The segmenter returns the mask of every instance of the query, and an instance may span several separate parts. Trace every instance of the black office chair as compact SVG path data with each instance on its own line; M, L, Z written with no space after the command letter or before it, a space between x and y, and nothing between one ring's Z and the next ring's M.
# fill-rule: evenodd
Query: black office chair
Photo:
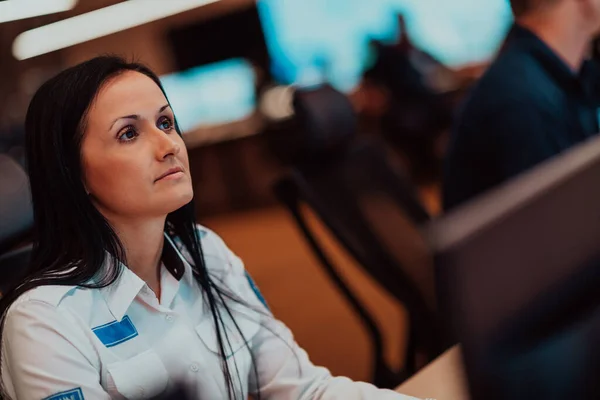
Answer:
M33 214L28 177L22 167L12 158L4 154L0 154L0 294L24 275L30 260L31 248L29 241L33 225Z
M416 227L430 219L400 169L389 162L385 151L378 143L356 138L356 121L351 105L344 95L329 87L325 86L315 90L297 92L294 99L296 133L305 139L294 138L289 142L294 144L292 169L275 184L274 190L278 198L289 210L307 241L330 277L356 312L368 330L374 345L374 365L373 382L380 387L395 387L419 369L419 356L424 356L423 363L439 355L443 349L438 336L432 268L428 250ZM343 246L376 281L383 288L407 308L410 322L409 340L403 369L391 367L385 360L382 337L376 323L333 264L314 233L310 228L300 207L303 203L308 205Z

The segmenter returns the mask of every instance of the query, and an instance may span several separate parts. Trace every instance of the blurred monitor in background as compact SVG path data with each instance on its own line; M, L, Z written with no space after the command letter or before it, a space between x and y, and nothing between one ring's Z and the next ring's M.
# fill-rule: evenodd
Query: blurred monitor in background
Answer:
M416 47L425 51L447 66L456 67L488 61L494 56L501 44L513 20L509 0L455 0L451 1L441 0L380 0L390 3L395 12L402 14L406 21L408 33Z
M263 33L256 6L252 6L234 10L218 16L174 28L168 32L168 36L178 69L184 70L233 58L245 58L258 67L267 70L269 64L268 55Z
M271 72L278 81L285 84L298 83L308 85L327 80L342 91L350 91L359 83L362 73L375 58L368 44L372 40L391 42L398 40L397 14L405 15L408 31L416 46L422 49L448 66L454 67L489 59L497 50L512 20L508 0L452 0L372 0L368 2L360 0L258 0L257 4L268 49L272 59Z
M248 117L256 110L256 82L254 68L247 60L236 58L196 67L183 71L162 76L161 80L176 115L178 124L185 133L200 127L213 126L238 121Z

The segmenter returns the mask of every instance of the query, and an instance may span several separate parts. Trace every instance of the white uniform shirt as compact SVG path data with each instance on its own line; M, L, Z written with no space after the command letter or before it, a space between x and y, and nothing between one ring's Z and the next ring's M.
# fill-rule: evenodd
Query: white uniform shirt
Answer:
M227 398L227 388L223 377L212 315L193 276L188 253L177 251L185 270L179 281L162 265L160 303L145 282L127 268L116 282L107 288L99 289L59 286L43 286L25 293L12 305L7 314L3 335L1 367L4 385L11 398L21 400L58 400L145 399L160 395L176 384L189 385L193 398L207 400ZM210 274L222 287L264 312L259 312L235 303L228 304L255 357L258 378L256 382L250 354L237 330L226 320L231 347L226 346L228 361L239 397L244 399L259 389L264 400L319 399L359 399L406 400L410 398L388 390L380 390L366 383L353 382L346 378L332 377L326 369L314 366L306 354L295 342L290 331L272 316L259 300L248 279L242 261L232 253L218 236L205 228L199 227L206 264ZM174 244L166 237L165 246ZM235 361L240 378L238 382Z

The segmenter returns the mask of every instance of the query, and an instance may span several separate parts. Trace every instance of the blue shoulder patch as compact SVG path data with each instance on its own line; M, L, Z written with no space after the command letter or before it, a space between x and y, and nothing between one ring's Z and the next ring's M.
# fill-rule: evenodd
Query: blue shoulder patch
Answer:
M107 347L111 347L119 344L138 336L138 332L128 316L127 315L119 322L115 321L93 328L92 330L103 344Z
M80 388L76 388L71 390L58 393L55 394L51 396L44 399L42 400L84 400L84 397L82 392Z
M250 275L246 270L245 274L249 284L256 296L267 309L270 310L270 309L266 301L255 283Z

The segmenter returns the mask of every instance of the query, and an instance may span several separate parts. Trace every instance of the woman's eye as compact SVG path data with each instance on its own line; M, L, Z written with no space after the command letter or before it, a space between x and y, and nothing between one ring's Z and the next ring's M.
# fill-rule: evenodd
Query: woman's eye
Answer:
M159 128L165 130L170 130L172 127L172 123L170 119L166 117L165 117L160 120L159 121Z
M136 138L138 136L137 135L136 131L132 128L129 128L119 136L119 140L124 141L130 141Z

